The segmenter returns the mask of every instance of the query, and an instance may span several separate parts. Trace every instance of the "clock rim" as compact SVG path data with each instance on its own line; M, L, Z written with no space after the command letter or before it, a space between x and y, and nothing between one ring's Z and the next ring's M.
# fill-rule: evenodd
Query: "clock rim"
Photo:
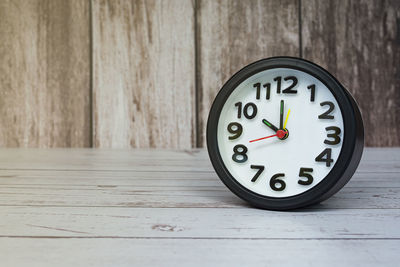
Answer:
M356 103L350 94L337 79L326 70L320 66L312 62L300 58L292 57L272 57L259 60L246 66L237 72L224 84L214 100L209 114L206 133L208 153L213 166L219 177L226 186L235 194L252 205L259 208L277 210L284 210L302 207L317 203L330 197L342 188L350 179L354 173L358 165L361 158L363 145L363 127L361 114ZM335 98L340 108L342 114L344 131L343 142L341 151L335 164L328 174L323 180L313 187L297 195L282 198L266 196L256 193L245 187L234 178L226 167L219 152L217 136L217 128L221 111L232 92L244 81L257 73L274 68L288 68L301 71L313 76L325 85L331 92Z

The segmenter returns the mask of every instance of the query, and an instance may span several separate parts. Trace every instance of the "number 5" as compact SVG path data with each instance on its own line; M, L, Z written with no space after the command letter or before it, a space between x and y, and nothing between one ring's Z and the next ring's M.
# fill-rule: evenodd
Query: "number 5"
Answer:
M303 180L299 179L298 182L298 184L304 185L308 185L312 184L313 180L313 176L309 173L314 171L313 170L312 168L300 168L299 177L306 177L307 179L308 180Z

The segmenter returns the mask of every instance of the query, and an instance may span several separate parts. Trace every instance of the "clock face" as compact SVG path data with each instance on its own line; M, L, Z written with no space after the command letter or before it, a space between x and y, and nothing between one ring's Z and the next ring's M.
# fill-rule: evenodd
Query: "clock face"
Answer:
M335 166L341 152L344 139L344 121L340 106L331 90L325 83L309 73L294 68L284 67L267 69L251 74L234 88L225 100L217 120L216 134L219 154L226 169L236 182L250 191L262 196L277 198L282 198L294 196L304 193L322 182Z

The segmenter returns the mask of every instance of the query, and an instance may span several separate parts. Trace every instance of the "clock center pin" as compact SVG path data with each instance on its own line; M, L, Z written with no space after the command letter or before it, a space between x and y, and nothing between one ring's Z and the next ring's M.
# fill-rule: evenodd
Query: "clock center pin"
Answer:
M286 128L283 130L278 130L277 133L277 137L281 140L283 140L287 139L288 135L289 137L289 132Z

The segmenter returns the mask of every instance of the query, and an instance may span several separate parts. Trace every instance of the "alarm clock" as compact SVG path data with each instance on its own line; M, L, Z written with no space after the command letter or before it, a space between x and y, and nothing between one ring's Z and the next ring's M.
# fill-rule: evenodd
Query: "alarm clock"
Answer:
M364 143L364 130L360 111L354 99L332 74L318 65L300 58L286 57L273 57L254 62L239 71L225 83L215 98L210 111L207 124L207 146L210 159L216 172L224 184L235 194L255 207L274 210L288 210L312 205L327 199L340 190L352 177L361 159Z

